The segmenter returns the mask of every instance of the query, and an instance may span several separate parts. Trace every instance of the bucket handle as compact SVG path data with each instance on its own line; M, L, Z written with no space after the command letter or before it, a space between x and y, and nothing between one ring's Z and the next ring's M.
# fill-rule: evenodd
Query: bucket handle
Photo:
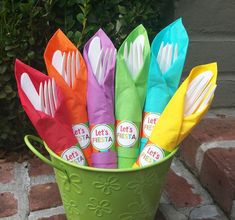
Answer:
M68 173L62 168L48 159L44 156L31 144L30 140L32 140L44 145L43 141L40 138L33 135L26 135L24 138L24 140L29 149L40 159L48 165L61 171L66 174Z

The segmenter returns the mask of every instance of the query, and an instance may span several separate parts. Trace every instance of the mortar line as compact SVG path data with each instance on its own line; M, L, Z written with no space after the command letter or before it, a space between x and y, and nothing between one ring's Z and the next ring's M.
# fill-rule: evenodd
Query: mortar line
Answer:
M64 210L63 206L56 206L58 207L47 208L49 209L38 210L30 213L29 218L28 216L28 220L33 220L44 217L44 218L54 216L52 215L57 215L64 214Z
M53 175L39 175L41 176L31 177L30 178L30 182L31 186L34 186L40 184L54 183L56 182L55 180L55 176Z
M234 148L235 148L235 141L233 140L225 140L221 141L217 140L219 141L207 142L206 142L200 145L196 153L195 159L195 163L197 170L198 174L202 173L201 172L201 169L204 158L205 153L210 149L219 148L227 149Z
M18 220L20 219L24 220L27 219L27 218L29 214L29 206L28 193L30 186L30 180L28 174L28 162L25 162L21 163L16 163L15 171L15 175L16 177L18 176L20 178L16 178L16 188L17 189L16 193L18 197Z

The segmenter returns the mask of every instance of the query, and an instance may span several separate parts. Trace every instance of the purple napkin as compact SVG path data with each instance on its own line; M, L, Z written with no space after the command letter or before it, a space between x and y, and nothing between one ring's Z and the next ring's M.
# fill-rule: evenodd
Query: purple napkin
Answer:
M88 74L87 97L88 118L91 132L91 141L93 149L92 158L92 166L102 168L117 168L117 158L115 146L115 136L114 129L115 125L114 108L114 79L116 56L116 49L111 41L102 29L99 29L93 37L85 44L83 54L87 66Z

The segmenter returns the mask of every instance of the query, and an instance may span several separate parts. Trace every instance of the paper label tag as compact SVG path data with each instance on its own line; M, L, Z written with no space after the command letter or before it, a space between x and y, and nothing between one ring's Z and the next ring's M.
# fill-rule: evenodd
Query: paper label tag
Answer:
M80 123L72 126L73 132L79 143L81 148L84 149L90 145L90 133L88 125L85 123Z
M128 121L117 121L116 134L117 147L118 146L127 147L131 147L135 145L135 143L137 143L139 136L139 130L137 126L134 122Z
M160 117L160 114L159 113L145 112L144 113L144 117L142 131L142 137L147 138L147 140L150 136L155 125Z
M150 143L146 145L140 155L139 154L138 162L141 167L153 164L162 159L165 157L165 153L164 153L163 149L162 149L156 145L151 143Z
M115 127L113 125L101 124L97 124L99 125L92 126L91 133L91 141L92 145L96 150L101 151L107 150L113 146L114 144L114 129L111 127Z
M61 157L62 158L68 161L76 163L80 165L85 165L85 158L82 152L78 147L74 146L71 147L62 152Z

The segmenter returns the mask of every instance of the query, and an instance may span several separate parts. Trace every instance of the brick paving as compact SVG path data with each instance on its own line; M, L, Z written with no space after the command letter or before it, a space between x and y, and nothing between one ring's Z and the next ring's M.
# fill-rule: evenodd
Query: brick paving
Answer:
M181 149L177 157L173 160L171 168L168 174L158 210L156 214L155 220L235 220L235 136L235 117L212 113L207 118L202 121L182 144ZM0 163L0 220L66 220L62 203L52 168L43 163L36 158L21 163L5 162Z

